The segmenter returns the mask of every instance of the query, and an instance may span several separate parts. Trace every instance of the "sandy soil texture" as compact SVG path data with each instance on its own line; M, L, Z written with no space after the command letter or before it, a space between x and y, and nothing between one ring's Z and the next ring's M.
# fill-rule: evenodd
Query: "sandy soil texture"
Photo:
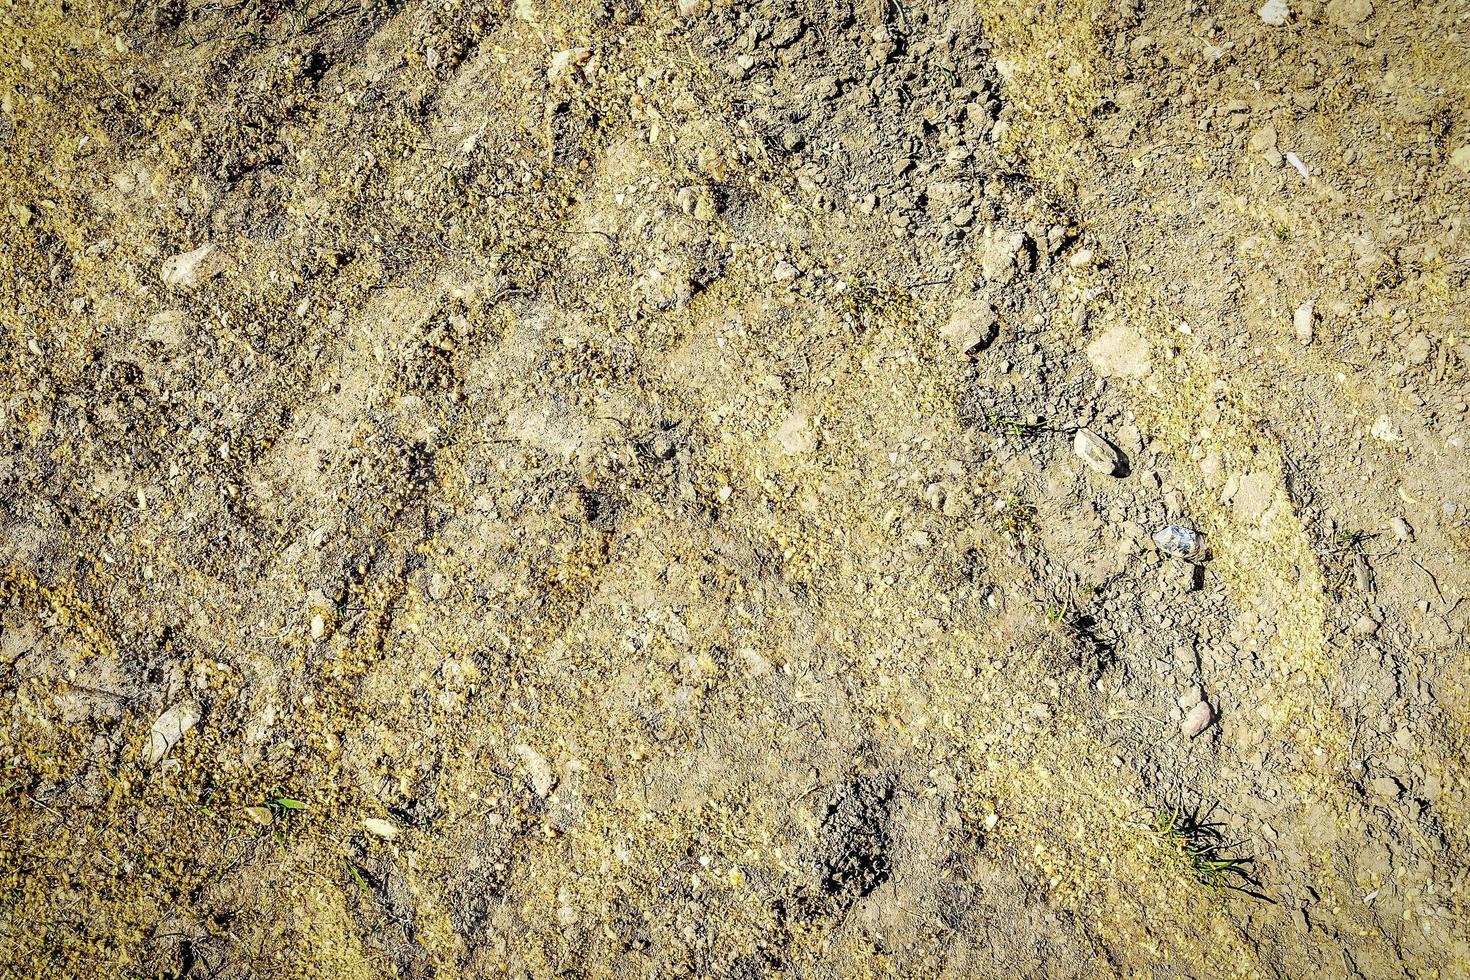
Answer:
M1033 5L956 0L0 0L0 965L0 976L35 978L860 978L864 977L1457 978L1470 963L1470 6L1402 0L1077 0Z

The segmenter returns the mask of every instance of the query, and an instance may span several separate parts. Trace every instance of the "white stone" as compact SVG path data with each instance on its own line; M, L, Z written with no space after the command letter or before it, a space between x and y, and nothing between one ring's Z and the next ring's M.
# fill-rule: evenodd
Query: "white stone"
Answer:
M1269 26L1277 27L1284 26L1290 17L1291 12L1286 0L1266 0L1265 4L1259 8L1258 14L1263 22Z
M520 759L525 769L533 790L539 796L544 797L549 793L555 781L554 773L546 757L528 744L516 744L512 749Z
M142 340L158 343L167 346L177 346L184 341L184 327L187 317L183 311L175 309L165 309L155 313L147 320L141 333Z
M149 741L142 755L143 765L152 767L163 760L172 749L192 727L196 725L200 718L198 706L192 702L183 702L168 709L157 718L151 727Z
M167 285L183 288L193 288L211 276L205 263L214 250L212 244L206 244L194 250L172 256L165 260L162 266L161 275Z
M389 840L395 839L399 832L397 827L389 821L381 818L365 817L362 821L364 829L376 836Z
M1314 301L1309 299L1298 306L1293 315L1293 326L1296 337L1301 344L1306 345L1311 343L1314 338Z
M547 73L548 79L553 82L564 79L573 79L580 73L579 68L589 60L592 53L590 48L580 47L557 51L551 57Z
M1116 473L1122 461L1121 455L1115 447L1089 429L1081 428L1076 433L1073 446L1075 454L1098 472L1110 476Z
M1026 251L1026 236L1021 231L986 231L982 252L982 274L987 281L997 285L1004 285L1010 282L1018 271L1029 271L1029 257Z
M1369 433L1376 439L1386 443L1391 443L1403 441L1403 436L1391 418L1386 414L1381 414L1375 421Z

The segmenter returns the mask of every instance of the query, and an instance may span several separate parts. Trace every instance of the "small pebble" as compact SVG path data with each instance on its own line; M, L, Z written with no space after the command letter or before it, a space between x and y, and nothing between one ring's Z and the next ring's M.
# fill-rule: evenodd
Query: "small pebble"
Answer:
M1382 414L1377 417L1369 433L1379 441L1387 443L1401 442L1404 438L1399 428L1388 414Z
M197 286L201 280L209 277L201 267L214 250L212 245L206 244L194 250L172 256L164 261L161 271L161 277L167 285L188 289Z
M972 356L984 349L994 340L998 330L998 321L996 311L990 303L979 299L965 299L956 303L949 319L940 331L961 356Z
M142 763L150 768L162 761L174 747L200 720L199 706L193 702L181 702L163 712L152 724L148 742L142 754Z
M253 822L263 826L269 826L273 821L273 815L269 808L257 805L243 807L242 812L245 817Z
M1407 543L1414 541L1414 532L1412 526L1408 523L1406 519L1400 516L1393 519L1391 526L1397 540Z
M1214 721L1214 711L1208 702L1202 700L1191 709L1184 719L1181 725L1181 730L1186 737L1193 738L1204 732Z
M1121 455L1117 449L1097 434L1086 428L1079 428L1076 433L1073 446L1075 454L1096 471L1105 475L1114 475L1118 470L1122 461Z
M1284 26L1287 22L1291 12L1286 0L1266 0L1265 4L1259 8L1258 14L1264 24L1275 27Z
M398 827L391 822L381 818L365 817L362 821L363 827L370 833L383 839L392 840L398 835Z
M782 260L774 265L770 277L772 282L780 284L790 284L795 282L799 275L799 270L790 261Z
M1359 637L1368 637L1377 633L1381 624L1369 614L1363 614L1352 626L1349 632L1353 635Z
M1363 593L1372 593L1374 589L1374 576L1366 558L1361 554L1356 554L1354 558L1354 564L1353 568L1355 580L1358 590Z
M1314 301L1308 299L1296 309L1293 318L1294 331L1299 342L1304 345L1310 344L1314 338Z

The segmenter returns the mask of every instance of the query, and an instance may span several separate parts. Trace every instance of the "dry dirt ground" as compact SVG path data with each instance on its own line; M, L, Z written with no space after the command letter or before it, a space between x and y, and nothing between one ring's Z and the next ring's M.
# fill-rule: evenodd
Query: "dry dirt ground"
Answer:
M1470 974L1470 249L1470 9L1464 2L1091 0L700 0L0 0L0 976L57 978L1464 977ZM1208 552L1183 561L1153 544L1168 524L1204 533Z

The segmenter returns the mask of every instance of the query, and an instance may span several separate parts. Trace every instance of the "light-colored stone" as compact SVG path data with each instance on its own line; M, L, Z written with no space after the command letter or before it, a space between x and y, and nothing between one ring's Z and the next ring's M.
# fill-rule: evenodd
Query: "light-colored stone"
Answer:
M1241 475L1237 482L1232 502L1234 511L1238 519L1245 523L1259 523L1270 509L1275 499L1275 481L1271 474L1264 472L1254 472Z
M1181 730L1186 737L1193 738L1203 733L1214 721L1214 710L1208 702L1201 700L1188 713L1181 724Z
M1309 299L1298 306L1293 315L1293 327L1297 340L1304 345L1310 344L1314 338L1315 310L1314 301Z
M1374 589L1374 575L1366 557L1361 553L1354 554L1353 569L1355 584L1359 592L1365 594L1371 594Z
M518 744L513 746L513 750L520 760L533 790L539 796L544 797L549 793L555 782L554 774L549 762L539 751L527 744Z
M193 289L218 271L215 263L208 261L215 250L211 244L206 244L196 249L169 257L162 265L161 276L167 285L185 289Z
M391 822L382 818L365 817L362 821L364 829L378 837L388 840L395 839L399 832L398 827Z
M1103 438L1085 427L1076 432L1073 448L1077 456L1098 472L1110 476L1117 472L1122 462L1122 457L1118 450Z
M1375 421L1371 428L1370 433L1377 440L1387 443L1394 443L1403 441L1403 437L1398 427L1389 415L1381 414Z
M801 412L793 412L775 431L775 439L787 455L802 455L814 451L817 447L817 436L811 429L806 415Z
M1278 27L1283 26L1287 23L1291 13L1290 8L1286 0L1266 0L1265 4L1258 9L1258 14L1263 22L1269 26Z
M767 658L752 648L743 648L738 652L749 675L754 678L765 677L771 673L771 664Z
M1389 776L1380 776L1369 780L1369 787L1374 794L1386 798L1395 798L1401 793L1401 786L1395 779Z
M1030 258L1026 250L1026 236L1023 232L994 229L986 232L982 249L981 271L986 281L996 285L1005 285L1011 282L1017 273L1029 271Z
M1089 344L1086 352L1089 361L1100 376L1111 378L1141 378L1151 371L1150 349L1146 340L1132 327L1125 325L1116 325L1103 332Z
M1397 540L1401 542L1408 543L1414 541L1414 532L1412 527L1404 517L1400 516L1394 518L1390 524Z
M591 48L580 47L556 51L550 59L547 74L548 80L552 82L576 79L581 73L580 69L591 57Z
M941 330L942 335L947 339L957 352L963 356L973 356L989 345L995 338L998 328L998 319L995 309L989 302L979 299L965 299L956 303L949 319Z
M795 265L788 261L780 260L772 268L770 278L773 283L782 284L793 284L799 276L799 271Z
M1274 126L1267 126L1255 131L1250 138L1248 145L1250 150L1258 154L1264 154L1269 150L1276 149L1278 136Z
M1069 267L1075 270L1081 270L1089 268L1094 263L1095 254L1093 250L1089 248L1083 248L1075 252L1068 260Z
M188 731L197 724L200 718L199 706L191 701L176 704L161 714L151 726L149 740L142 754L143 765L151 767L161 762Z

